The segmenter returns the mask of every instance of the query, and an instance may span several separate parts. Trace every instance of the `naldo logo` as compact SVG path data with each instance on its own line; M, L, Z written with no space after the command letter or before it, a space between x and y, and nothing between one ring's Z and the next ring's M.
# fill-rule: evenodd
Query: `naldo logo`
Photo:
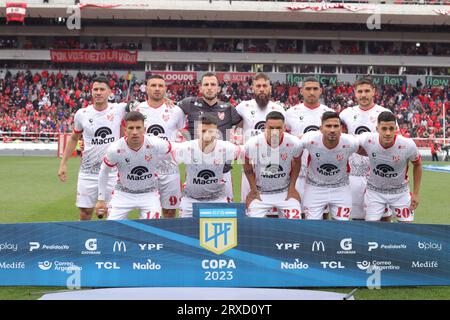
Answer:
M112 135L112 131L110 128L106 127L101 127L95 131L94 137L91 142L92 145L100 145L107 144L111 143L115 141L115 137L110 137L108 136Z
M147 168L143 166L138 166L134 168L133 168L129 174L127 175L127 179L130 180L144 180L152 178L153 174L149 173L147 172L149 172L148 168Z

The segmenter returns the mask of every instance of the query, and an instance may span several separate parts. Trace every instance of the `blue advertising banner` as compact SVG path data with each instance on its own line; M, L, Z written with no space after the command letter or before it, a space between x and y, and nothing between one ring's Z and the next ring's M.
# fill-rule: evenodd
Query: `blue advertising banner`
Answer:
M366 286L372 283L381 286L450 285L450 270L448 249L450 229L448 225L289 220L283 219L264 219L243 217L244 207L235 204L221 205L195 205L194 218L179 219L39 223L10 224L0 225L0 285L8 285L107 287L160 286L171 287L285 287Z

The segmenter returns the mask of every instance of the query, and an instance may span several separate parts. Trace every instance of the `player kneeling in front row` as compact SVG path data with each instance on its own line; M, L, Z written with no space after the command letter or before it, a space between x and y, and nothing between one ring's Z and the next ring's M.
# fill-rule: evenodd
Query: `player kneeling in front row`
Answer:
M230 165L233 160L237 160L240 154L240 147L229 142L217 139L218 131L218 119L214 116L208 113L204 113L199 118L197 125L197 134L199 139L189 141L177 144L174 144L173 157L176 162L186 164L186 181L181 200L179 214L181 218L192 217L193 213L193 203L198 202L204 202L219 203L228 202L225 187L225 180L223 171L226 164Z
M394 115L390 112L385 111L379 114L377 122L377 133L363 133L358 137L360 145L366 152L370 162L370 173L367 182L367 187L364 200L366 213L365 221L380 221L387 205L395 212L398 222L412 222L414 219L414 211L417 207L419 203L419 195L422 172L422 168L421 157L418 148L413 140L396 134L397 130L396 119ZM410 192L408 180L408 163L410 160L413 165L413 172L414 184L412 196Z
M350 216L352 205L352 196L349 181L349 166L348 162L351 155L359 150L359 145L357 139L351 135L342 133L342 128L339 116L336 112L330 111L325 111L322 116L322 123L319 131L305 133L300 140L301 147L309 153L307 161L307 175L305 191L303 199L303 207L306 219L317 220L322 220L324 208L328 205L333 219L336 220L348 221Z
M283 217L293 219L301 219L300 200L300 196L295 187L300 169L300 156L301 152L299 139L296 137L285 132L285 119L282 113L277 111L273 111L267 114L265 132L249 139L245 144L245 155L244 172L248 180L250 187L250 191L246 198L247 211L247 215L251 217L265 217L268 212L274 207L278 209L279 217Z
M125 124L126 136L122 138L109 147L101 168L99 176L99 192L98 201L96 205L96 213L100 217L107 211L105 202L107 179L109 173L113 167L117 167L118 171L118 179L112 197L108 214L108 220L123 220L127 218L129 212L135 209L140 209L140 219L159 219L161 216L161 205L158 190L157 166L161 158L172 150L170 142L154 137L145 136L144 116L140 112L132 111L125 116Z

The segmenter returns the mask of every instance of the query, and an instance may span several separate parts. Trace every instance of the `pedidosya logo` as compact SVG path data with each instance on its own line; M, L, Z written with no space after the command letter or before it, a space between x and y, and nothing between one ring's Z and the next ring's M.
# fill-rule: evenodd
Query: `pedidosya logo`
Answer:
M388 178L394 178L398 176L398 173L395 173L393 168L391 166L384 164L379 164L373 170L374 174L381 177Z
M357 135L359 135L366 132L371 132L371 131L368 127L364 126L360 126L356 128L355 133Z
M98 129L97 129L92 140L92 145L97 145L108 144L114 142L115 138L113 137L109 137L112 135L112 131L110 128L106 127L102 127Z
M155 125L151 125L147 130L147 134L153 135L156 136L163 134L165 134L165 132L164 128L160 125L154 124Z
M283 167L280 165L274 164L270 164L266 166L264 172L262 173L262 177L265 178L278 178L285 177L287 173L283 172Z
M206 170L202 170L197 174L197 178L194 178L193 181L194 184L202 184L200 185L209 184L218 183L218 179L216 177L215 179L215 174L213 171L205 169Z
M145 180L151 178L152 178L153 174L149 173L148 174L149 170L145 167L141 166L136 166L138 167L133 168L129 174L127 175L127 179L132 180Z
M320 166L317 170L320 174L327 176L332 176L338 174L340 171L338 167L332 164L324 164Z
M303 133L305 133L313 131L318 131L319 129L319 127L314 125L309 125L311 126L308 126L305 128Z
M229 250L237 245L237 209L233 208L208 208L208 209L199 209L200 225L200 245L204 248L219 255Z

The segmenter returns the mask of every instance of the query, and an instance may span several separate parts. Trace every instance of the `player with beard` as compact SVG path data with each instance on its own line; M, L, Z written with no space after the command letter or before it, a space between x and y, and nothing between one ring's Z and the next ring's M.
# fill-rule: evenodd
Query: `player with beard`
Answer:
M375 86L370 78L363 78L356 81L354 85L355 95L358 105L345 109L339 114L343 125L350 135L357 136L365 132L376 132L377 120L379 114L385 111L391 112L390 110L379 105L375 104ZM367 177L370 171L368 158L355 153L350 159L351 174L350 175L350 184L352 192L353 203L351 216L352 220L365 220L364 199L364 194L366 189ZM391 212L387 209L383 219L385 221L390 221Z
M182 110L176 105L170 104L165 102L166 86L163 76L158 75L152 75L147 80L147 84L146 88L147 94L147 101L141 103L134 109L145 116L145 127L147 135L154 136L166 140L173 141L177 141L177 133L185 127L185 116ZM181 197L180 176L178 165L173 161L172 157L169 155L159 163L157 172L158 176L160 198L163 211L164 218L175 218L176 210L179 206L179 202Z
M321 125L321 119L324 112L333 110L326 106L320 103L320 98L323 90L322 89L319 80L313 77L308 77L303 80L303 85L300 91L303 97L303 103L294 106L287 110L286 115L286 131L300 138L307 132L318 131ZM308 157L308 151L304 150L302 157L302 165L299 177L297 182L296 187L302 198L302 200L305 191L306 175L306 165ZM324 219L328 219L328 213L324 213Z
M187 140L191 140L197 138L197 133L196 126L200 124L198 118L203 114L210 114L218 119L218 138L224 140L229 140L233 127L240 123L242 119L233 106L224 102L218 100L218 96L220 89L218 78L214 73L205 73L202 77L199 89L202 97L193 97L185 98L177 104L187 116L188 127ZM229 202L233 202L233 187L231 173L232 166L228 164L224 166L224 175L226 195Z
M253 80L252 87L254 99L242 102L236 106L236 110L242 118L242 122L238 126L242 128L243 134L243 142L246 143L251 138L259 134L264 131L266 123L266 116L273 111L277 111L284 115L285 111L283 107L270 100L272 93L272 89L269 77L263 73L258 73ZM249 182L244 174L242 174L241 183L241 201L245 201L247 195L250 190Z

